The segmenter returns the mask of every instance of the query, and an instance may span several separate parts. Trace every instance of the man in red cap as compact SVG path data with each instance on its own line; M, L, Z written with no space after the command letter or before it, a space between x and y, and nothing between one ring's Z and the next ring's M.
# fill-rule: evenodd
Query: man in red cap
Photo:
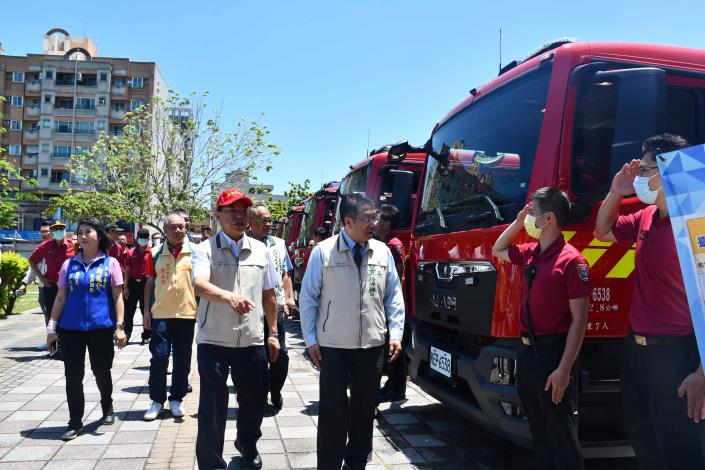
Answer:
M238 402L236 448L242 455L241 468L262 468L262 460L255 446L260 437L266 397L268 392L268 349L270 361L276 362L280 349L277 326L277 304L274 288L278 285L276 272L267 247L261 242L245 235L249 224L248 209L253 203L244 193L236 189L226 189L217 198L215 216L223 230L198 246L192 257L195 291L201 298L198 312L197 355L200 380L200 395L196 452L199 468L226 469L228 465L222 457L228 404L227 378L229 373L236 384ZM268 331L263 331L262 325L269 325Z

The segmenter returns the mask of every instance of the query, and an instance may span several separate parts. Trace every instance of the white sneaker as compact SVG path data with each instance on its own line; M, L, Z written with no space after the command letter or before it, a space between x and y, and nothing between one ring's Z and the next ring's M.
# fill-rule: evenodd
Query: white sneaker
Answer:
M156 419L163 410L163 405L153 401L150 407L145 413L143 419L146 421L152 421Z
M185 413L185 410L183 405L182 402L173 400L175 401L170 401L170 409L172 416L176 418L183 417Z

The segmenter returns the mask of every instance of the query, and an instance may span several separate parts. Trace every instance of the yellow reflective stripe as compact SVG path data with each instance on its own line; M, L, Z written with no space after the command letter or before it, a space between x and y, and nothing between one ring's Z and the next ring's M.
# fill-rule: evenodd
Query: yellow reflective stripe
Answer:
M586 248L581 253L587 261L592 268L598 260L606 253L607 249L599 248Z
M566 242L568 242L574 237L577 232L575 231L563 231L562 233Z
M628 277L635 269L635 250L629 249L624 255L616 264L612 269L606 276L606 278L619 278L623 279Z
M595 238L590 242L589 246L596 247L608 247L612 245L614 243L610 242L601 241Z

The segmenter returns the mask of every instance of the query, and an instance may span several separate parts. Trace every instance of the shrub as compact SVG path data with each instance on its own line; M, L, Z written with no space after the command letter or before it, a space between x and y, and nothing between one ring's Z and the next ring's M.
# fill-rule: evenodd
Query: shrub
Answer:
M0 267L0 311L4 315L12 314L13 309L17 298L16 292L21 287L21 282L25 275L29 266L28 260L14 252L6 252L1 254Z

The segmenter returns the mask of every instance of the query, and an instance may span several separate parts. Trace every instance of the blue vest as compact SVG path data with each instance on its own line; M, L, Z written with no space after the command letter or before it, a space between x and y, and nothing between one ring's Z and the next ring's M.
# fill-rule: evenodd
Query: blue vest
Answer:
M59 329L85 331L108 328L114 328L116 323L116 316L113 303L111 278L109 269L111 257L106 255L95 260L87 267L75 257L70 259L66 275L67 295L62 314L58 324Z

